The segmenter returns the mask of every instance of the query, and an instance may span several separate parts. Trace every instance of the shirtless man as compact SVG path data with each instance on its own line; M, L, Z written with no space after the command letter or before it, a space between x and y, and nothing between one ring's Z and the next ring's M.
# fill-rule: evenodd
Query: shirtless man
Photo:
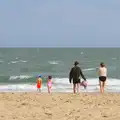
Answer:
M104 63L100 63L100 66L98 70L99 78L100 92L103 93L104 91L105 84L107 77L107 68L106 68Z

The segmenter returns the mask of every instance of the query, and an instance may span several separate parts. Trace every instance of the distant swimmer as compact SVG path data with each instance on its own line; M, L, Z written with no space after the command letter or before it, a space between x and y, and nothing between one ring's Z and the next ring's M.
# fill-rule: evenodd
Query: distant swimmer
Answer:
M48 92L49 93L51 93L52 85L52 76L48 76L47 84Z
M73 81L73 93L76 93L76 85L77 87L77 91L79 94L79 89L81 81L80 78L81 76L84 80L85 82L86 80L86 79L83 74L81 68L78 66L79 62L75 61L73 69L72 67L69 74L69 80L70 84L72 79Z
M105 84L107 77L107 69L104 63L102 62L101 61L100 66L98 70L99 80L100 92L103 93L104 91Z
M41 76L38 76L36 83L37 83L37 91L41 92L42 79Z

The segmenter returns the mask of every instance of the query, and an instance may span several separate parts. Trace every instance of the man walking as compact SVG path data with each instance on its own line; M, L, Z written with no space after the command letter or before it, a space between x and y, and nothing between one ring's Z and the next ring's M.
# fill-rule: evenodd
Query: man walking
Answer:
M71 83L72 78L73 80L73 93L76 93L76 86L77 88L77 93L79 93L80 81L81 83L80 77L82 77L86 82L86 79L83 74L81 68L78 66L79 62L77 61L75 61L73 69L72 67L69 74L69 82Z

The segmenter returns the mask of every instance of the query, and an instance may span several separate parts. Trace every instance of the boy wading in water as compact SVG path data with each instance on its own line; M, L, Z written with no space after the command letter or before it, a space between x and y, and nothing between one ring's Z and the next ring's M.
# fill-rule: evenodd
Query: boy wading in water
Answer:
M100 66L98 70L99 77L99 81L100 91L102 94L104 91L105 84L107 77L107 68L106 68L104 63L100 63Z
M79 93L80 83L81 83L80 76L81 78L81 75L85 82L86 80L86 79L83 74L81 68L77 65L80 64L76 61L75 61L73 69L72 67L69 74L69 82L71 83L72 78L73 80L73 93L76 93L76 86L77 88L77 93Z

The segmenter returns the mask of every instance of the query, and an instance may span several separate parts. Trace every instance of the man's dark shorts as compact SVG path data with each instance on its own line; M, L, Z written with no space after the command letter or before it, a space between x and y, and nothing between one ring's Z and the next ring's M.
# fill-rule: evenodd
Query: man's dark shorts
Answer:
M73 80L73 84L76 84L81 82L81 80L79 79L75 80Z

